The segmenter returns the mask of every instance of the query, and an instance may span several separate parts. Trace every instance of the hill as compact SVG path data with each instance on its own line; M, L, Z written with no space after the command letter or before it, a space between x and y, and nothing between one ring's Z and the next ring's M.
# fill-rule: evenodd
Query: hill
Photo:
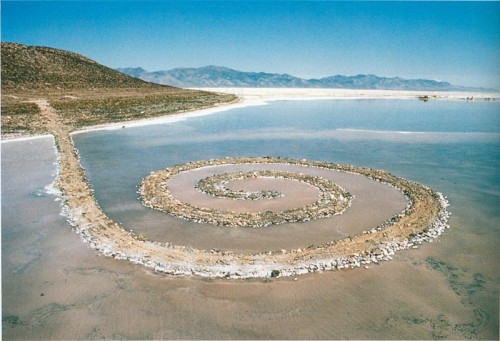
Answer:
M71 52L52 48L36 46L29 46L13 43L2 43L1 49L2 55L1 61L2 71L2 88L7 91L22 88L26 90L36 90L53 89L66 90L126 88L159 88L158 86L117 72L81 55Z
M160 84L189 87L265 87L278 88L282 87L295 88L328 88L351 89L410 90L441 91L483 91L488 89L455 86L447 82L423 79L413 79L409 80L397 77L390 78L373 75L366 75L346 76L338 75L316 79L305 79L285 74L278 74L259 72L245 72L218 66L208 66L199 68L177 68L170 70L149 72L141 68L120 68L116 70L133 77Z
M47 99L54 108L58 110L64 121L71 129L91 125L147 118L208 107L235 100L235 96L183 89L148 82L123 74L83 56L72 52L46 47L1 42L2 123L2 133L45 133L43 121L39 116L38 106L33 103L33 99Z

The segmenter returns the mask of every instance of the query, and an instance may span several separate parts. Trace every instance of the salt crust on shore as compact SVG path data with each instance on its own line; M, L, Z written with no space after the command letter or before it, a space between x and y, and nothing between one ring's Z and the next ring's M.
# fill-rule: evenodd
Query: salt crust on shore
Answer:
M16 142L30 141L39 139L44 138L53 138L53 135L49 134L47 134L43 135L25 136L19 137L17 136L13 137L9 137L6 139L2 139L1 141L2 145L3 143Z

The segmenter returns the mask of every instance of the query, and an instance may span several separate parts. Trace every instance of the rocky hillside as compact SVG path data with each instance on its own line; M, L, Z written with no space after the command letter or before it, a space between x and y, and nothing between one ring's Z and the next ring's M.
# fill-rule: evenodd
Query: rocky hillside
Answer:
M81 55L71 52L52 48L36 46L29 46L13 43L1 43L1 65L2 87L5 91L22 87L27 90L52 88L69 90L76 89L119 88L153 88L157 86L117 72Z
M423 79L405 79L398 77L381 77L374 75L366 75L346 76L338 75L316 79L305 79L286 74L278 74L259 72L245 72L218 66L207 66L199 68L178 68L170 70L149 72L141 68L122 68L117 70L131 76L144 80L161 84L166 84L175 86L194 87L263 87L280 88L284 87L293 88L326 88L404 90L447 91L481 91L485 89L455 86L447 82Z
M38 107L29 101L36 99L47 99L53 107L57 109L65 122L73 128L98 124L147 118L208 107L235 100L235 96L183 89L148 82L123 74L76 53L47 47L30 46L14 43L1 43L2 128L2 133L38 133L45 132L44 123L39 116Z

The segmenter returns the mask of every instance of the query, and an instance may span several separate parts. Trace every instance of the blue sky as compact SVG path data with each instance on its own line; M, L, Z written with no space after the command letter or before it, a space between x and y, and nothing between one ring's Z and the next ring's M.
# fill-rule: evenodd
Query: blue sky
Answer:
M209 65L221 65L245 71L258 71L286 73L305 78L322 77L338 74L349 75L373 73L380 76L445 80L457 85L479 86L500 88L500 2L405 2L255 1L84 1L40 2L2 1L2 41L48 46L77 52L110 67L141 66L150 71L182 67L195 67Z

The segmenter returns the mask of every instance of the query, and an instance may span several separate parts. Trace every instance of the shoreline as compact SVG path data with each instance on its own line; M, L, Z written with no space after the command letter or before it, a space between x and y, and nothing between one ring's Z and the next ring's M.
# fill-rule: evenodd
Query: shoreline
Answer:
M500 100L500 93L446 92L381 90L325 89L295 88L188 88L194 90L199 90L213 92L218 92L237 95L238 99L236 102L219 105L215 107L146 119L112 123L96 126L92 126L73 131L71 135L83 134L89 132L105 130L115 130L125 128L178 122L189 118L209 115L233 109L255 106L261 106L276 101L297 101L320 100L342 100L387 99L418 100L420 96L428 96L429 100L439 100L466 101L473 97L475 101L490 99L494 101Z
M463 92L453 91L399 90L357 89L312 88L258 88L230 87L212 88L209 87L205 88L189 88L193 90L200 90L212 92L220 92L228 94L233 94L244 98L265 101L263 102L282 100L306 100L339 99L352 100L361 99L404 99L437 100L464 101L495 101L500 100L500 92Z
M47 138L49 137L53 138L55 137L51 134L35 135L20 136L16 134L15 135L11 135L3 136L0 142L1 144L13 142L20 142L34 140L43 138Z
M116 130L126 128L160 124L174 123L193 117L199 117L239 108L264 105L274 101L296 101L319 100L370 100L374 99L403 100L422 100L423 96L428 98L424 101L430 100L465 101L500 101L500 93L458 92L420 91L392 90L335 89L297 88L191 88L189 89L232 94L239 96L237 101L208 108L183 112L151 118L128 121L122 121L86 127L72 131L69 135L75 135L104 130ZM19 141L51 134L22 136L18 133L2 135L1 142L14 141Z

